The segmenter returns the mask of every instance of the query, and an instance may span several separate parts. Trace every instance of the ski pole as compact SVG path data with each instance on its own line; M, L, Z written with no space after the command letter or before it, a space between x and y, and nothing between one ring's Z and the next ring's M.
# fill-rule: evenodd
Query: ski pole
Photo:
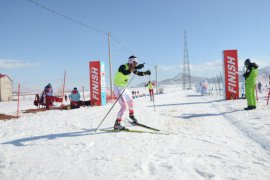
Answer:
M154 93L153 94L153 102L154 108L154 112L156 112L155 102Z
M104 121L115 105L122 96L125 91L132 81L136 75L136 73L130 80L129 82L121 93L112 106L102 120L98 126L95 131L96 132Z

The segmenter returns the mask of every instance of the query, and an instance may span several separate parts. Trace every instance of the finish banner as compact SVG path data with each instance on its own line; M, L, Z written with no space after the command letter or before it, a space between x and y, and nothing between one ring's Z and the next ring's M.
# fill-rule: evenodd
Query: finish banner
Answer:
M104 105L106 105L106 93L105 74L105 67L104 62L100 61L92 61L90 62L89 63L90 81L90 95L91 105L99 106Z
M224 55L224 68L225 86L225 99L227 100L238 99L239 97L239 86L238 67L238 63L237 50L225 50L223 51Z

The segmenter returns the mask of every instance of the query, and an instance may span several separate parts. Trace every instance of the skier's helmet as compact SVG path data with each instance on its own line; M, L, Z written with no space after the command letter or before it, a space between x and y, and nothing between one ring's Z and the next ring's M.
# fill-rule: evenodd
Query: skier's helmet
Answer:
M246 59L244 64L246 65L244 66L248 66L251 62L250 59Z
M138 62L137 57L133 55L132 55L128 58L128 62L129 64L136 63L137 65Z

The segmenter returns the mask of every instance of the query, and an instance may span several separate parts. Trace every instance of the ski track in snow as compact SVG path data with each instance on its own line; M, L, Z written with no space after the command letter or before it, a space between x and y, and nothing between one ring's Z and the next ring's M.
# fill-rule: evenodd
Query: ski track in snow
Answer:
M241 110L246 106L245 100L233 101L223 101L216 97L209 96L203 97L191 91L184 92L179 89L171 88L169 93L156 96L156 112L153 111L153 104L149 101L149 97L135 99L135 113L140 122L171 133L169 135L161 134L134 133L122 132L118 133L101 131L93 132L111 106L86 108L67 111L51 111L34 114L25 114L18 120L0 122L0 180L25 179L29 180L50 179L103 179L178 179L270 179L270 151L269 147L270 133L269 109L262 104L265 102L259 102L258 109L249 112ZM112 128L119 107L118 103L100 128ZM131 126L125 121L127 128L145 130L144 128ZM29 106L28 101L25 107Z
M225 113L224 112L224 116L241 131L249 137L259 144L265 149L270 152L270 127L269 114L264 111L269 111L268 107L262 106L265 101L261 103L260 104L259 109L254 110L245 112L242 108L232 108L232 106L227 104L219 104L215 103L214 105L218 111L222 113L222 112L226 111L230 113ZM237 106L238 101L235 101L231 103L233 103ZM254 111L258 111L255 114ZM234 113L232 115L231 112L232 112Z
M238 129L228 123L227 119L214 108L212 103L208 101L201 101L205 99L198 95L187 95L190 97L194 97L195 102L188 98L188 102L182 101L180 103L161 105L163 106L167 106L162 114L167 115L169 114L168 111L170 111L170 117L177 117L178 112L182 112L182 115L178 116L183 119L180 121L181 125L181 129L182 135L188 135L187 138L191 138L204 142L204 144L211 144L221 148L217 153L204 155L209 158L203 160L204 162L210 159L222 160L224 156L231 156L234 154L237 156L232 159L237 163L233 169L237 171L237 169L241 170L240 173L243 169L250 170L242 165L237 164L238 162L242 162L246 163L246 157L256 157L257 153L253 152L249 152L247 149L254 146L252 141L245 137L243 137L243 133L238 131ZM264 158L255 158L256 161L250 162L256 164L261 164L267 176L269 172L269 152L262 151L266 157ZM197 164L195 169L197 173L207 179L216 177L212 172L216 172L216 169L211 169L209 172L209 167L204 170L199 167L204 167L203 166ZM244 143L241 142L243 138L249 143L244 145L245 149L243 151L239 150L233 150L232 148L231 141L235 141L238 140L237 136L241 138L236 144L237 146ZM253 179L250 172L239 179ZM218 152L224 151L225 148L229 150L230 153L228 155ZM198 159L205 158L200 153L197 157ZM200 123L203 121L211 121L211 124ZM175 110L175 106L182 106L183 108ZM228 169L233 168L233 164L229 163ZM231 177L226 178L234 178L238 179L240 177L234 175ZM197 127L199 128L196 134L193 133L195 132ZM224 169L225 168L226 163L222 165ZM172 121L175 121L175 118L171 118ZM171 110L169 110L169 106L172 106ZM238 134L234 135L230 131ZM213 102L219 103L219 100ZM233 129L229 131L224 129ZM187 108L187 106L191 106L191 108ZM193 138L194 134L197 138ZM200 124L199 126L195 125ZM206 126L202 126L205 124ZM223 132L223 134L219 133ZM220 127L218 126L223 125ZM258 146L257 144L254 145Z

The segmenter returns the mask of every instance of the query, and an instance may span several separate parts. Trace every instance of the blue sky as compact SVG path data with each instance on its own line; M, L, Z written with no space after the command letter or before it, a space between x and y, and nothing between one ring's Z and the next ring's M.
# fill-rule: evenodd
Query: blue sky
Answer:
M182 71L181 64L183 60L184 40L184 31L187 32L189 56L192 75L211 77L217 75L221 70L222 51L228 49L237 49L240 65L247 58L257 62L260 67L270 66L270 0L264 0L155 0L75 0L33 0L53 10L107 33L110 32L119 41L111 40L111 45L113 68L113 75L120 64L125 63L131 54L138 56L140 61L146 63L145 68L153 70L155 65L159 65L159 80L171 77ZM67 85L69 89L75 86L81 87L83 85L88 89L88 61L93 60L103 60L108 65L108 56L107 35L102 33L86 28L48 11L26 0L0 0L0 73L8 74L14 81L14 85L20 82L25 89L43 88L48 82L52 82L55 87L60 87L64 74L64 70L67 69ZM145 77L136 79L134 83L149 80ZM154 80L154 74L150 77ZM107 76L109 74L107 65Z

